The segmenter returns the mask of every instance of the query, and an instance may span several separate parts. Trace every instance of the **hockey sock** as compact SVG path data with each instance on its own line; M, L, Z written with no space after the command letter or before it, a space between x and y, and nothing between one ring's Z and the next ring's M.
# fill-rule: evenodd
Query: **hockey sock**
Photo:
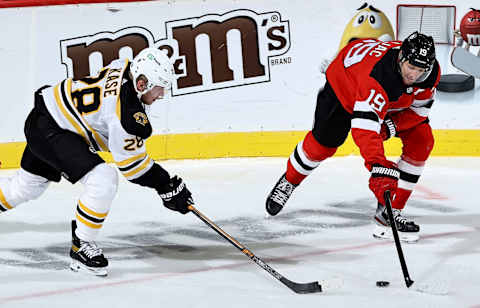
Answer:
M398 168L400 171L400 178L399 180L395 198L392 203L392 207L400 210L404 208L416 184L417 183L424 168L425 162L423 161L415 161L404 156L398 161Z
M412 190L408 190L401 188L397 188L396 192L395 197L392 203L392 208L401 210L405 207L406 203L410 196L412 192Z
M333 156L337 148L330 148L322 145L316 141L311 131L310 131L302 141L300 141L290 156L287 165L286 179L291 183L297 185L301 183L320 163L322 161L329 157Z
M93 241L97 236L109 211L112 201L116 194L118 185L118 176L116 170L104 163L98 165L83 177L80 181L84 184L85 188L77 203L76 213L77 227L75 234L81 239L85 241Z

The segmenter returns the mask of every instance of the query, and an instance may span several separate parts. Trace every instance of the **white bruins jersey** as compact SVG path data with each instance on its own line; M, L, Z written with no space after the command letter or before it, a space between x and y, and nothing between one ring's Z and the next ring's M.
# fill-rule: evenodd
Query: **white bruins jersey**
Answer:
M137 112L128 115L122 114L122 104L133 104L129 101L121 102L121 85L128 81L122 77L129 66L129 60L115 60L109 65L103 68L97 76L83 78L79 80L67 79L52 87L46 88L42 92L47 109L59 126L64 129L74 132L83 137L92 150L110 152L121 173L129 180L135 179L146 173L155 162L147 155L144 139L151 134L151 126L143 108L138 108ZM129 133L122 125L127 115L133 124L142 127L148 125L149 131L148 135L136 134ZM138 100L135 95L134 99Z

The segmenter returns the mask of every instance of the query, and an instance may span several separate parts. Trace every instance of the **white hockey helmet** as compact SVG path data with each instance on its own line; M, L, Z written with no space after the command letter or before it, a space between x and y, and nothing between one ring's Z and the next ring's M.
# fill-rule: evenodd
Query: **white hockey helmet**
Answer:
M156 48L145 48L133 59L130 65L130 70L133 77L135 89L139 95L143 95L154 87L156 86L160 86L166 89L170 88L174 79L175 79L173 65L166 53ZM144 91L139 91L137 88L137 78L143 74L147 79L146 87Z

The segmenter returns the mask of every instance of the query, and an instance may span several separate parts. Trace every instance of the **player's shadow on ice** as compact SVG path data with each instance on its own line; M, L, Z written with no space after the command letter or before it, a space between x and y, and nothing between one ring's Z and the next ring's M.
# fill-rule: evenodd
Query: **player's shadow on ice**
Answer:
M202 245L196 246L177 244L128 247L121 247L105 249L104 252L108 256L112 266L110 272L117 277L132 273L159 274L163 273L176 274L222 270L245 271L247 266L252 266L252 270L257 266L246 256L240 251L226 242L225 245ZM273 242L275 243L249 243L248 247L254 254L265 262L274 267L285 265L294 265L300 262L304 262L301 257L285 254L275 256L273 250L277 249L284 252L294 249L300 251L306 246L289 243ZM142 264L141 268L134 266L139 260ZM118 264L118 268L113 268L114 264Z

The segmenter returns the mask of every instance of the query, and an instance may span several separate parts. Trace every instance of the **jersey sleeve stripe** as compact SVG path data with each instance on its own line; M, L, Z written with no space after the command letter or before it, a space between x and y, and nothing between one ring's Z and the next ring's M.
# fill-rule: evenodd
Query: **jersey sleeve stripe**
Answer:
M432 99L427 99L423 100L414 100L412 104L412 106L417 107L424 107L431 108L433 104L434 100Z
M122 172L127 172L127 171L132 169L140 164L143 160L139 160L126 167L118 167L118 169Z
M411 106L410 109L416 113L418 115L422 117L427 117L430 111L430 108L422 107L415 107Z
M371 111L359 111L355 110L353 113L352 117L355 119L355 118L364 119L370 120L378 123L379 121L378 115L375 112Z
M377 121L373 121L369 119L357 118L353 118L351 122L351 127L354 128L362 129L376 132L378 134L380 131L381 126L380 125Z
M136 161L140 160L140 161L144 159L147 155L147 153L145 152L132 157L122 161L116 162L116 165L119 167L123 167L128 165Z
M140 166L128 172L122 172L122 173L128 180L138 177L142 174L148 171L149 168L153 165L153 161L152 159L148 157Z
M356 101L353 109L355 110L353 111L366 112L373 112L371 105L366 101Z
M126 173L131 170L132 170L139 165L149 159L149 158L146 154L145 156L138 160L125 167L118 167L118 168L122 173Z

